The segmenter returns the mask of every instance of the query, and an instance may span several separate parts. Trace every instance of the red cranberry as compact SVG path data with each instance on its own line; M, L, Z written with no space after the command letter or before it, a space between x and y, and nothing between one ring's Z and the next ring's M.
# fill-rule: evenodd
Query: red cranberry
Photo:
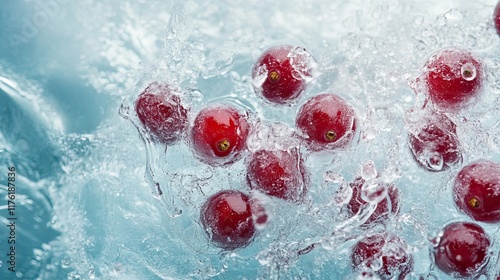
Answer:
M351 254L351 263L354 270L361 270L367 268L371 268L381 279L391 279L399 275L398 279L405 279L403 278L413 270L413 258L411 254L408 254L406 247L406 243L397 236L385 234L377 234L375 235L367 236L356 244L353 248Z
M500 222L500 164L487 160L479 160L466 166L460 171L455 179L453 190L455 203L460 209L477 221L488 222L493 223Z
M446 170L462 161L462 154L460 148L459 140L456 134L456 125L446 116L442 114L432 113L423 120L416 131L409 134L409 142L411 151L416 162L423 168L429 171L437 172Z
M303 135L311 150L318 150L342 147L346 146L353 138L355 129L355 116L353 108L338 96L333 94L324 93L315 96L308 100L300 109L296 121L296 126Z
M191 133L192 142L194 150L201 160L210 164L216 165L229 164L240 158L240 154L245 146L245 142L248 134L249 126L245 116L239 114L237 110L227 105L216 105L205 108L201 111L196 118Z
M397 188L393 185L387 185L387 196L378 203L375 210L366 222L366 224L372 224L376 222L384 222L388 219L391 214L393 215L399 213L399 192ZM351 199L348 204L347 208L352 215L356 214L364 204L365 206L369 203L362 198L362 186L366 182L363 178L359 177L349 184L353 191Z
M279 150L257 150L252 156L248 164L247 171L247 177L250 187L262 191L268 195L287 200L291 200L298 201L305 191L305 170L303 166L303 161L296 149L291 151Z
M202 224L208 236L213 244L219 247L227 250L231 250L247 246L251 241L255 234L255 228L252 216L251 205L249 201L249 197L239 191L229 190L225 190L211 196L202 207L200 218Z
M256 92L262 94L262 96L273 103L284 104L289 103L296 99L306 87L306 81L301 75L310 75L308 65L306 65L310 55L304 49L301 53L296 51L301 48L296 48L286 45L284 46L278 46L270 48L263 53L258 59L253 68L252 73L252 77L254 81Z
M158 140L166 144L171 144L179 140L183 135L188 125L188 119L187 115L188 111L182 104L179 96L173 93L169 85L156 83L152 83L139 95L135 103L135 110L140 121L145 127L147 131L153 135Z
M479 93L482 85L483 74L481 64L469 52L461 50L445 49L433 55L425 65L425 79L430 99L437 105L443 108L458 108L462 107L470 100Z
M488 252L490 245L490 239L481 227L473 223L463 222L456 222L446 226L443 230L442 235L436 239L439 243L434 250L435 262L438 268L450 275L462 277L471 277L477 275L481 270L488 259Z

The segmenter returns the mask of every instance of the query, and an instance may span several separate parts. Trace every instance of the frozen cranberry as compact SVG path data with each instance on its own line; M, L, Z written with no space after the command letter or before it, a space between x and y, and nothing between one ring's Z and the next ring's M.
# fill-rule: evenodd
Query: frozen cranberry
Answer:
M423 168L429 171L437 172L446 170L462 161L462 155L458 138L456 134L456 126L445 114L431 113L424 118L415 131L409 133L409 142L411 151L416 162Z
M251 206L248 196L238 191L230 190L225 190L211 196L202 207L200 218L202 224L209 238L214 245L227 250L231 250L247 246L253 238L256 232L252 216Z
M166 144L171 144L179 140L183 135L188 125L188 111L182 104L178 95L174 94L169 85L156 83L152 83L139 95L135 103L135 110L140 121L145 127L147 131L153 135L158 140Z
M367 236L356 244L354 246L351 253L351 263L354 270L363 270L367 268L372 270L382 279L395 279L394 277L398 277L397 279L405 279L403 278L413 270L413 256L407 252L406 243L397 236L386 234L377 234L375 235Z
M451 275L461 277L469 277L474 276L481 270L488 259L488 252L490 245L490 239L481 227L473 223L463 222L456 222L446 225L442 232L442 235L436 238L438 244L434 249L435 262L438 268L444 272Z
M300 108L296 121L296 126L303 135L311 150L316 150L328 149L346 146L353 139L355 128L355 114L353 108L338 96L333 94L324 93L315 96L310 99Z
M458 208L474 219L478 221L494 223L495 222L500 222L500 164L489 160L479 160L464 167L455 178L453 190L454 196L454 200Z
M377 205L375 210L366 222L366 224L372 224L376 222L385 222L392 215L396 215L399 211L399 191L393 184L386 186L387 190L387 197L383 198ZM362 198L362 186L366 182L363 178L359 177L349 184L352 189L352 194L351 199L348 204L347 208L352 215L356 214L360 209L363 205L367 205L369 203ZM376 192L381 190L381 188L377 188L373 195L379 195L381 194Z
M297 98L306 87L306 81L301 75L310 75L310 70L307 62L310 56L303 48L296 48L286 45L284 46L278 46L270 48L263 53L258 59L255 64L252 71L252 76L254 83L256 92L262 94L263 97L272 102L280 104L284 104L289 103Z
M257 150L252 156L248 164L247 171L247 179L251 188L259 190L271 196L277 197L282 199L298 201L305 191L305 171L302 158L296 149L291 151L279 150Z
M204 108L198 115L195 120L191 133L192 142L194 150L201 160L210 164L219 165L231 163L240 158L241 152L245 146L245 142L248 134L249 126L246 119L246 116L242 115L234 108L226 105L214 105Z
M425 80L430 98L435 104L443 108L450 108L454 109L463 107L466 103L479 93L482 85L483 74L481 64L467 51L451 49L445 49L433 55L425 65Z

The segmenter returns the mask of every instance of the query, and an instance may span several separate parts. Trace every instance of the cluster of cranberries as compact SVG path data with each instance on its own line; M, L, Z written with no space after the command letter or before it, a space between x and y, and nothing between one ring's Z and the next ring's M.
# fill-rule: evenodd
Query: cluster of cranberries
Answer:
M155 141L170 145L185 137L199 160L213 166L227 166L242 158L247 151L246 146L247 137L253 128L247 114L228 104L212 104L199 111L191 125L188 119L189 109L185 107L175 90L166 84L151 83L138 97L135 103L136 114L144 128ZM418 122L419 126L408 133L409 145L415 160L422 168L434 172L446 170L462 162L460 143L456 133L456 126L446 114L463 108L477 98L481 90L484 75L481 63L469 52L457 49L444 49L432 56L423 68L421 79L425 85L429 103L434 107ZM268 223L264 206L256 199L240 191L227 189L210 196L201 208L200 220L210 241L215 245L226 250L231 250L247 246L257 233L256 225ZM331 93L320 93L307 100L300 108L296 117L296 136L310 152L346 147L352 142L356 129L356 115L352 106L339 96ZM299 204L306 194L308 186L308 173L298 148L280 149L273 147L264 147L250 153L246 158L248 188L276 198ZM296 63L306 59L307 53L291 46L278 46L266 50L257 61L252 70L255 92L268 103L276 106L293 104L306 88L307 82L301 69L297 69ZM433 252L436 266L446 273L462 277L470 277L478 274L487 264L491 240L480 226L472 222L457 222L446 225L435 239ZM462 168L455 179L453 187L454 199L458 208L476 221L491 223L500 223L500 164L487 160L478 160ZM388 232L367 236L353 246L351 257L353 268L362 271L374 271L380 278L389 279L397 276L401 279L413 270L413 258L402 239ZM386 192L382 200L376 202L376 208L362 226L385 223L391 215L399 213L399 190L393 185L387 185L375 180L368 181L359 177L350 183L352 196L345 209L354 216L369 204L373 204L369 197L372 192ZM495 26L500 30L500 3L495 11Z

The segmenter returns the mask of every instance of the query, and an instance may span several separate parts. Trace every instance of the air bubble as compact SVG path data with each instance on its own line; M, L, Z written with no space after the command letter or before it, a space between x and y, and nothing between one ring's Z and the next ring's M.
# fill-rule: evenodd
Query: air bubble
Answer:
M367 181L363 184L362 189L361 195L362 199L368 202L375 203L377 204L387 197L387 187L385 184L371 183Z
M468 81L471 81L475 79L477 74L476 71L476 67L471 63L465 63L461 68L461 72L462 78L463 78Z
M430 152L428 152L426 158L426 162L429 168L435 171L439 171L443 169L444 165L444 160L443 156L439 153L434 151Z

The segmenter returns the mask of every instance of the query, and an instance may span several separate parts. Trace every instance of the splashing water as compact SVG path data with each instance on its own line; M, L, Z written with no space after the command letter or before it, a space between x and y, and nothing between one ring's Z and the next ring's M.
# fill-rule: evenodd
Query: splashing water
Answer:
M383 265L381 261L372 262L372 270L355 271L348 260L352 244L368 233L390 231L405 240L409 248L385 248L395 256L402 256L405 250L415 255L415 265L409 279L452 279L434 267L429 253L444 223L470 219L454 207L451 191L452 180L463 165L481 157L500 161L498 118L500 109L500 41L491 21L495 1L397 1L393 0L361 1L212 1L186 0L170 1L69 1L55 0L9 3L2 6L0 60L0 161L3 167L17 167L17 273L11 273L5 256L0 257L0 279L380 279L375 273ZM133 111L135 98L152 81L164 81L179 89L183 103L189 106L192 117L209 103L224 102L247 112L255 130L250 133L247 154L268 144L277 149L294 148L300 151L310 176L306 198L300 205L249 191L246 184L245 158L228 167L214 167L200 163L192 154L188 140L167 147L149 139ZM469 50L486 66L484 86L480 97L470 108L448 116L456 125L464 153L463 162L442 172L428 172L419 167L409 152L407 133L422 116L426 93L415 89L424 63L435 52L450 45ZM312 152L302 147L295 133L295 117L300 106L319 92L332 92L344 98L355 109L360 137L352 146L332 151ZM229 187L257 197L254 219L258 233L250 246L228 253L210 244L199 221L200 207L209 195ZM253 87L259 87L267 73L265 68L255 81L250 77L252 65L264 49L278 44L300 45L289 54L296 74L309 83L294 106L274 107L255 96ZM389 182L400 189L400 210L386 225L363 226L386 196ZM482 277L493 279L500 269L498 224L481 224L494 240L490 260ZM353 195L348 183L361 175L365 180L362 197L369 202L352 218L344 209ZM0 173L0 221L7 223L6 172ZM469 82L477 77L476 68L465 63L460 73ZM443 159L427 153L426 160L434 170L443 170ZM7 235L0 229L0 252L6 252Z

